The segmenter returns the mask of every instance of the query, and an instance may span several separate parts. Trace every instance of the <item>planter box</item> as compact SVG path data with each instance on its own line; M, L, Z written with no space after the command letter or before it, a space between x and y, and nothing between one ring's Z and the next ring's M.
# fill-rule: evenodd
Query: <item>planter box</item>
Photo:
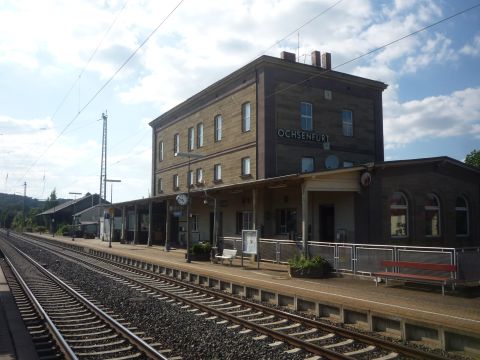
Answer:
M290 267L289 268L289 273L290 277L295 278L324 278L328 277L329 273L328 269L324 269L326 268L324 267L305 269L298 269Z
M211 256L210 253L205 253L207 254L190 254L190 259L193 261L209 261L211 260ZM186 253L185 256L186 258Z

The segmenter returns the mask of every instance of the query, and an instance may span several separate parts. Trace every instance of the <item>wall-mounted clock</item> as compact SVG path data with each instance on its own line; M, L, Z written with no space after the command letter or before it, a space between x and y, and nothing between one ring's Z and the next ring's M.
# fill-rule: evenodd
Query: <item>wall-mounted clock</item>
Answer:
M186 205L188 201L188 197L187 194L180 194L176 196L176 200L178 204L182 206Z

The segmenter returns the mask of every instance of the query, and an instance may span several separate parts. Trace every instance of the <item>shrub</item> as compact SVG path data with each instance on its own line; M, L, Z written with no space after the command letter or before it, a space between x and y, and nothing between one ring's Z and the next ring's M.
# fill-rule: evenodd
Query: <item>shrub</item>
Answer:
M203 255L208 254L208 256L211 252L211 244L209 243L197 243L192 246L192 253L196 255Z
M34 231L40 233L45 233L47 230L45 226L40 226L42 225L34 227Z
M315 275L324 276L328 274L332 271L332 267L327 260L320 256L315 256L311 258L307 258L303 256L296 256L288 261L290 268L291 274L295 273L299 275Z

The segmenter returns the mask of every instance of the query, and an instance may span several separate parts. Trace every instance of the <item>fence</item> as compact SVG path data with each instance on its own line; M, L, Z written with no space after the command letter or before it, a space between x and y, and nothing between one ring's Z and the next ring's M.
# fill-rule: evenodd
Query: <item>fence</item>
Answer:
M375 272L384 270L381 264L382 260L411 261L449 264L456 265L458 270L456 274L458 280L473 281L480 281L480 274L477 267L480 262L480 248L458 248L424 247L363 244L317 242L309 241L308 246L308 251L311 256L319 255L326 259L337 272L370 275ZM270 261L276 263L286 263L292 256L303 254L303 245L301 241L268 239L260 238L260 258L264 261ZM222 237L223 247L229 249L241 249L241 237ZM419 274L429 274L428 271L413 270Z

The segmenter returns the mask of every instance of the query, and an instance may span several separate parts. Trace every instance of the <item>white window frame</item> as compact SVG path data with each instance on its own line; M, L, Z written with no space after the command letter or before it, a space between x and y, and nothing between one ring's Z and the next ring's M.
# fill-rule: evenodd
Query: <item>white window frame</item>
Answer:
M240 161L242 161L241 168L242 176L247 176L251 175L251 164L250 157L245 157Z
M215 116L214 121L214 138L215 142L218 142L222 140L222 124L223 120L221 115L219 114Z
M222 171L221 164L215 164L214 167L214 181L221 181L222 179Z
M197 126L197 148L199 148L203 147L204 144L203 139L204 127L203 123L198 123Z
M188 151L193 151L195 146L195 129L194 127L190 127L188 130Z
M313 129L313 107L312 103L308 102L303 102L303 100L300 104L300 115L301 129L307 131L312 131Z
M315 170L315 162L314 157L302 157L301 160L301 172L304 173L314 172ZM311 160L311 170L305 170L306 164L303 162L307 160Z
M173 181L172 179L173 184L173 188L174 190L178 190L179 188L179 178L178 174L174 174L173 177Z
M161 178L160 177L157 181L157 193L163 193L163 179Z
M177 132L174 136L174 154L176 154L176 153L180 152L180 136Z
M158 158L159 162L163 161L164 159L164 142L162 141L160 141L158 147Z
M193 174L193 170L189 170L191 171L187 172L187 185L188 187L192 187L193 185L194 176Z
M400 191L398 191L393 193L391 198L392 198L397 194L398 194L404 199L405 205L403 204L398 205L396 204L391 204L390 207L389 215L390 219L390 236L394 238L405 238L409 236L409 206L408 199L404 193ZM392 219L392 210L404 210L405 212L405 234L402 234L398 235L392 234L392 227L391 223Z
M424 206L425 212L425 231L427 231L427 213L436 213L437 221L437 233L433 235L433 230L431 234L424 233L426 237L430 237L432 238L441 236L441 212L440 201L438 197L438 196L433 193L429 193L426 198L430 197L434 199L436 204L437 205L431 205L428 203Z
M196 171L196 183L199 184L203 184L203 168L197 168Z
M242 132L249 132L251 129L251 103L249 102L245 102L247 103L242 104Z
M470 235L470 226L469 213L469 209L468 202L466 197L462 195L459 195L456 200L455 213L455 224L456 228L455 232L456 236L464 237ZM457 219L458 215L460 212L465 213L466 221L466 233L462 234L458 234L457 223ZM462 198L462 202L463 200L465 206L457 206L457 200Z
M350 110L343 109L345 110L342 110L342 134L345 136L349 137L353 137L353 112Z

